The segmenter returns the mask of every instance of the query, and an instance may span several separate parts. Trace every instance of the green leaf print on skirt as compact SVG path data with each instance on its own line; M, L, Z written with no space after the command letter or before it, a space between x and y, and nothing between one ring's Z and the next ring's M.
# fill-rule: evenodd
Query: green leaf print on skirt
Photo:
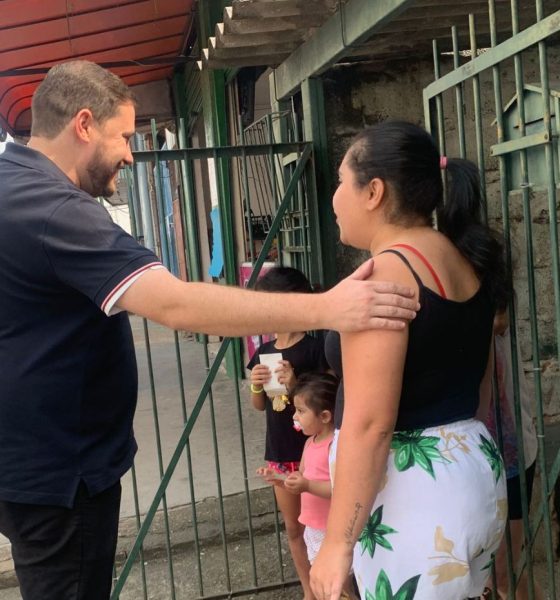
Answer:
M495 476L495 481L498 482L503 472L503 462L499 451L493 440L487 438L481 434L480 435L481 443L479 447L488 461Z
M375 594L366 589L365 600L413 600L415 597L420 575L411 578L404 583L395 594L393 594L391 584L383 568L380 572L376 583Z
M378 545L388 550L393 550L392 546L389 541L385 539L386 534L397 533L397 531L382 523L383 505L380 505L369 518L358 540L361 546L362 554L367 551L371 558L374 556L376 546Z
M416 465L417 465L427 472L434 479L436 479L432 463L435 461L446 463L452 462L443 456L436 446L442 438L434 436L422 436L423 430L415 430L413 431L395 432L391 444L391 449L395 451L395 465L398 471L402 472Z

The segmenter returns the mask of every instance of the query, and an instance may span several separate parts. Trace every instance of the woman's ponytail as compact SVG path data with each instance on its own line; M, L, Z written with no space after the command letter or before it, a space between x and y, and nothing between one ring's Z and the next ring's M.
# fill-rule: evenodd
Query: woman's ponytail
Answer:
M440 157L438 149L431 135L421 128L413 124L399 121L385 121L363 131L354 140L346 155L345 160L354 173L356 185L363 187L376 177L390 182L394 197L393 206L387 218L401 224L431 224L434 211L438 214L438 227L455 244L466 259L470 261L478 276L488 286L497 304L503 302L507 295L504 258L501 243L482 220L482 199L480 178L477 167L469 160ZM442 167L450 177L450 191L447 201L443 207Z
M465 159L446 159L446 170L450 177L447 202L438 210L438 229L448 237L473 266L479 278L489 286L497 305L502 305L507 302L508 289L502 244L495 233L482 221L482 197L479 171L475 164Z

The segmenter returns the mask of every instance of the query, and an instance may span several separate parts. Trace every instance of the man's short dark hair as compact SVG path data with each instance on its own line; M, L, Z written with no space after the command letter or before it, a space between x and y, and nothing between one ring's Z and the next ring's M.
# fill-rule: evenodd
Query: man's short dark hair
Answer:
M51 139L57 136L77 113L84 108L89 109L98 123L102 123L115 115L119 106L128 103L135 104L134 95L128 86L116 75L92 62L79 60L58 64L50 69L45 78L35 91L32 101L32 120L31 135Z

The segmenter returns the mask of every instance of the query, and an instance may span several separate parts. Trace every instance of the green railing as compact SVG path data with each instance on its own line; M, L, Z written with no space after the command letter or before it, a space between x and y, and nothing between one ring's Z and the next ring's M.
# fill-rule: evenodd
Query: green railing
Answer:
M435 81L424 89L424 108L426 124L439 143L441 153L446 154L452 142L460 155L478 163L485 191L490 195L489 168L497 166L499 189L493 198L501 210L491 211L490 197L485 208L492 226L501 226L509 269L513 277L518 302L510 301L511 349L521 489L526 490L525 465L519 396L518 365L522 359L517 352L518 336L526 355L531 355L530 372L534 384L538 439L538 468L540 484L540 502L534 505L529 513L526 493L521 495L525 541L520 564L512 565L511 540L508 529L508 572L510 591L514 589L524 568L528 576L528 593L531 600L535 598L535 580L539 580L550 598L558 598L555 572L552 519L549 502L560 471L560 451L549 465L544 454L548 428L544 418L543 366L548 361L558 364L560 345L560 273L557 206L558 198L557 175L559 101L550 86L546 44L560 31L560 10L546 16L543 0L535 0L534 23L520 32L520 8L516 0L508 7L489 0L487 24L477 24L473 15L468 15L469 37L462 51L456 26L450 30L450 43L440 40L433 43ZM512 35L498 44L498 23L505 15L497 15L497 9L509 11ZM538 546L544 546L546 558L546 577L536 575L533 555ZM484 108L481 99L481 84L493 90L494 106ZM514 88L514 100L504 107L504 86ZM522 247L524 270L516 263L516 248ZM529 83L523 67L529 63L535 66ZM504 64L513 72L513 81L503 78ZM525 107L529 102L532 110L531 120L527 119ZM539 81L538 88L526 86ZM528 89L540 97L528 96ZM472 96L467 93L467 87L472 87ZM540 241L538 245L535 236L536 228ZM507 598L515 599L512 591Z
M137 346L138 361L145 363L146 393L142 409L150 408L154 431L157 475L157 488L147 509L142 508L145 500L139 491L139 481L142 477L143 461L138 458L130 476L134 507L133 528L136 534L130 547L119 546L115 571L115 582L111 598L229 598L297 583L292 570L286 570L286 545L283 541L272 492L253 482L247 454L246 430L248 394L242 381L224 377L223 367L226 357L237 350L230 339L224 339L212 358L212 345L206 335L188 339L178 332L168 333L166 345L174 347L174 361L165 354L171 367L161 374L162 359L154 355L153 336L163 336L162 329L142 319ZM231 173L238 165L242 205L248 214L266 199L254 195L266 193L258 181L249 186L248 166L249 160L267 157L268 207L274 210L258 256L249 255L254 267L247 286L252 286L275 241L285 234L289 215L300 211L312 198L313 182L304 181L311 159L311 145L297 142L274 144L272 137L262 143L214 148L185 148L185 136L179 132L179 149L165 150L154 149L134 152L135 164L147 163L152 185L152 209L157 217L154 236L160 247L170 248L165 221L166 210L161 172L164 163L177 174L181 198L181 222L184 238L185 262L192 279L201 279L201 247L198 224L195 172L203 160L224 161ZM183 428L168 458L164 446L169 447L169 432L162 426L160 417L168 411L169 399L164 402L160 399L161 377L170 378L174 370L178 380L171 393L176 415L179 405ZM197 458L192 447L193 432L204 427L204 453L213 456L213 472L205 473L206 485L211 479L213 493L197 494ZM128 176L131 220L134 235L140 215L135 197L138 178L131 171ZM225 468L238 472L233 517L230 494L221 486ZM195 351L197 368L206 374L200 387L187 379ZM267 536L257 536L254 524L264 507L273 526L260 526ZM171 505L168 496L171 486L184 486L184 501ZM201 510L205 519L214 520L210 542L207 532L201 532ZM224 390L229 400L227 424L221 418ZM220 434L224 427L230 427L226 456ZM204 559L211 544L215 561L210 570ZM242 563L235 554L241 541L244 545ZM287 156L292 157L289 168L279 168ZM249 223L245 230L252 249L251 228ZM152 123L152 140L157 140L156 126ZM148 543L151 535L158 535L158 543ZM184 531L188 524L190 538L186 543ZM170 257L161 252L162 258L167 264ZM197 389L195 402L188 397ZM232 357L239 364L241 356ZM158 562L157 573L152 567Z

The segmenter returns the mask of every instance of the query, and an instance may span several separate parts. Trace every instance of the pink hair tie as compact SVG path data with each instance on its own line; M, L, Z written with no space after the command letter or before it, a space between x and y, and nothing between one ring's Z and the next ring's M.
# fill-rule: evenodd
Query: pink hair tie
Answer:
M446 169L447 167L448 160L446 156L441 156L440 159L440 169Z

